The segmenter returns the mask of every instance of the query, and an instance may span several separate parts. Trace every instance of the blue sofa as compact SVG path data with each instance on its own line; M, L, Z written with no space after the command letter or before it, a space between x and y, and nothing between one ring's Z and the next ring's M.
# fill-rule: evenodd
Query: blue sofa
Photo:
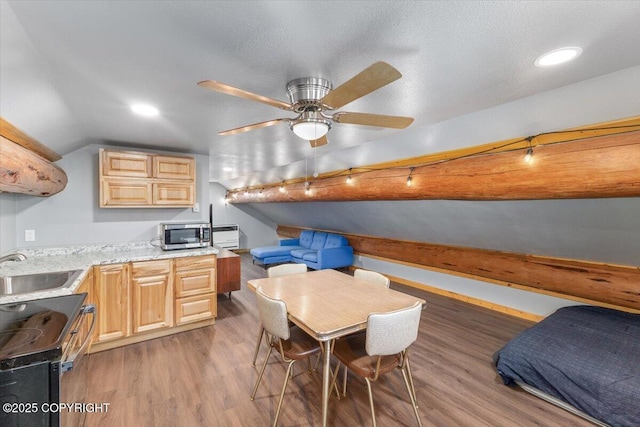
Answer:
M250 250L254 263L258 262L266 266L270 264L289 262L304 263L310 268L317 270L347 267L353 265L353 250L345 237L337 234L311 230L303 230L298 239L287 239L281 240L278 246L254 248Z

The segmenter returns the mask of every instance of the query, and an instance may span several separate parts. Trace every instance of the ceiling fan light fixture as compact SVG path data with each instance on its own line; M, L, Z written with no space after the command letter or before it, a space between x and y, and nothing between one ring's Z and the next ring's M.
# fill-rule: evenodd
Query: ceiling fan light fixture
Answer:
M302 119L302 120L291 123L291 129L299 138L309 141L318 140L327 134L331 127L330 122L320 119Z

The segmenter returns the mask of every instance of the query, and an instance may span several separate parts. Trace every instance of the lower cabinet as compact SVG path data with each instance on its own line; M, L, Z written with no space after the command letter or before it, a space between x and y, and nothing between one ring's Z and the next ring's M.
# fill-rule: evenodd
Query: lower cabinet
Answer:
M175 314L176 326L199 320L215 317L217 313L216 278L216 258L203 256L197 257L179 258L175 260Z
M98 320L96 341L101 342L127 337L130 333L130 315L129 278L130 264L114 264L112 265L98 266L94 267L94 292L98 313Z
M217 313L216 284L216 255L203 256L147 261L99 266L94 266L93 275L92 299L97 308L97 322L94 340L98 346L97 351L161 336L187 329L190 323L210 320L212 324Z
M94 274L93 269L89 269L87 274L76 291L76 293L86 293L87 295L84 302L85 305L90 304L95 304L94 295L94 284L93 276ZM91 324L88 322L84 322L83 327L78 331L79 337L79 342L83 342L89 333ZM91 338L87 351L90 351L91 342L96 338ZM95 329L94 327L94 337L96 336Z
M172 260L160 260L132 263L131 295L132 325L132 334L173 326L173 278L171 274L172 266Z

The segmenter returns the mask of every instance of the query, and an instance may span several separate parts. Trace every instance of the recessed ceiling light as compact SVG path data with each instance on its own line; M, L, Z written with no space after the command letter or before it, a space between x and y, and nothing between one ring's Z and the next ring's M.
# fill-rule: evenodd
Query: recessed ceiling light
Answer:
M233 168L231 167L223 167L223 171L228 172L233 171Z
M535 60L534 65L538 67L545 67L552 66L567 62L576 59L582 53L582 49L579 47L564 47L557 49L553 50L542 55Z
M159 110L156 108L150 105L146 104L134 104L132 105L131 106L131 110L136 114L147 117L154 117L159 115Z

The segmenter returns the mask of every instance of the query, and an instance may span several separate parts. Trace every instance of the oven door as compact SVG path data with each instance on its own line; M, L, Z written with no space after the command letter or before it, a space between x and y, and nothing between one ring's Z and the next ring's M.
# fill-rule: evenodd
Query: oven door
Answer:
M83 306L71 332L59 365L59 403L72 405L60 407L58 425L65 427L76 427L84 425L86 412L83 408L86 399L88 388L87 378L88 374L88 355L85 354L95 327L96 319L96 309L93 304ZM51 424L56 425L55 421Z

